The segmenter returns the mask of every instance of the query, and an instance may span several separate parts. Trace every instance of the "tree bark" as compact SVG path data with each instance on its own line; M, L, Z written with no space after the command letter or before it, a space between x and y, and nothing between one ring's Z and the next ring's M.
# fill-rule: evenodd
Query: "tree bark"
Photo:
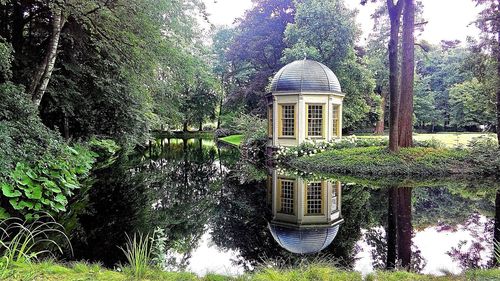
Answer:
M493 239L498 243L494 245L495 250L499 251L500 253L500 189L498 189L496 194L495 205L495 217L494 228L494 232ZM493 257L493 264L494 266L498 266L500 265L500 261L495 257Z
M412 189L409 187L399 187L398 190L398 211L397 215L398 235L398 260L400 261L403 268L409 269L411 264L411 256L412 234L412 225L411 218L412 220L411 205L411 195Z
M24 13L22 5L17 1L13 1L12 6L13 4L12 17L12 46L17 56L20 56L22 53L24 38L23 34L24 32Z
M403 13L403 27L402 50L401 84L399 115L399 132L399 141L398 143L400 147L409 147L413 146L412 136L413 138L413 102L414 80L414 72L415 64L414 45L415 41L414 37L415 21L415 0L403 0L405 1Z
M29 92L32 98L33 103L37 106L39 106L46 90L52 74L56 61L59 41L61 32L65 22L62 9L58 7L54 8L52 24L52 33L49 41L49 45L47 49L47 52L43 61L38 67L35 72L34 77L31 83L30 87Z
M397 211L398 207L397 192L397 188L391 187L388 191L388 215L387 217L388 221L386 234L387 244L387 252L386 269L394 269L396 266L397 249L396 245L397 237Z
M498 38L497 42L498 44L496 52L497 60L497 86L496 99L497 119L497 137L499 148L500 148L500 20L496 20L498 21ZM498 2L499 8L500 10L500 0Z
M183 123L183 132L188 132L188 122L187 121Z
M398 58L399 44L399 33L401 22L401 15L403 7L403 0L398 0L397 4L394 4L393 0L387 0L387 4L390 20L391 29L390 34L390 39L388 48L389 50L389 67L390 73L389 77L390 107L389 134L389 150L393 152L399 151L398 127L400 91L399 86L399 62Z
M379 119L376 123L375 129L374 130L374 134L381 135L384 133L385 125L385 109L387 102L387 94L381 94L381 102L380 109L381 115L380 113Z

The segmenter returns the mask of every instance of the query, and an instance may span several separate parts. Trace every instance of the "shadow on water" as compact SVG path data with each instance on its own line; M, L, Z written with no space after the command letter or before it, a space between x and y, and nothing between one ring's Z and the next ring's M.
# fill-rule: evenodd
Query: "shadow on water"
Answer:
M168 249L174 249L178 256L175 267L186 268L201 242L201 237L207 233L220 254L229 251L233 254L231 261L235 267L251 269L264 263L279 265L294 265L310 261L326 261L365 272L380 268L404 267L430 273L440 273L434 264L436 259L445 260L440 266L454 273L465 268L492 266L494 260L492 254L493 237L500 238L500 187L496 181L460 181L452 179L358 179L332 175L304 175L293 171L253 166L240 160L238 150L230 147L218 147L212 140L198 139L159 139L145 150L121 157L110 167L96 171L91 186L68 208L74 212L66 216L65 225L70 231L76 259L101 262L110 267L124 261L122 251L117 247L124 245L126 233L151 233L159 227L165 230ZM431 247L443 238L447 247Z

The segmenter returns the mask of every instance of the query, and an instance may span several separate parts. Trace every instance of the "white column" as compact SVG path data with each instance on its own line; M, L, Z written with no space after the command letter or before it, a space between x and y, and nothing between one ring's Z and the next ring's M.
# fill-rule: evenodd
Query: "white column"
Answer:
M305 195L305 189L306 189L304 180L301 178L297 178L296 182L297 184L296 189L297 187L297 193L296 191L297 199L297 205L296 203L297 209L297 214L296 212L297 218L297 223L302 223L305 215L304 210L306 202L304 201Z
M342 138L343 119L343 100L339 106L339 119L338 123L339 129L338 127L339 133L339 137Z
M273 139L272 144L273 146L277 146L278 144L278 136L279 124L280 120L278 120L279 116L278 115L278 106L277 99L273 94L272 98L273 102Z
M333 119L332 112L333 108L332 105L333 101L333 97L330 95L329 97L328 95L328 100L326 108L327 111L325 115L326 117L326 141L330 141L332 139L333 135L333 123L332 125Z
M278 205L277 207L278 180L277 172L278 171L274 170L272 172L272 207L273 219L276 219L276 217L278 210L277 211Z
M306 131L305 133L306 127L307 117L305 116L306 112L305 104L303 95L299 93L298 104L298 108L297 119L298 125L298 133L297 146L305 141Z

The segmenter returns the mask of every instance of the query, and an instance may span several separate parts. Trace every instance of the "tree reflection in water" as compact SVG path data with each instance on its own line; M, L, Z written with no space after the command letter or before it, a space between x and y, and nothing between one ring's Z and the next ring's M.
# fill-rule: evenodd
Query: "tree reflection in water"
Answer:
M220 186L218 182L219 170L214 163L218 152L213 145L204 145L205 140L164 140L155 142L146 150L129 157L123 156L111 167L95 172L94 181L88 191L69 209L80 210L76 220L67 220L66 225L72 223L71 239L75 250L75 259L101 262L107 266L113 266L125 260L119 247L125 243L125 233L131 234L135 232L152 233L157 226L165 229L167 236L167 248L174 248L183 254L181 265L186 265L192 251L196 246L212 214Z
M125 241L125 233L131 234L135 232L150 233L157 227L164 228L167 238L167 248L180 253L177 268L185 268L204 233L210 232L211 241L220 251L233 250L237 255L233 257L235 264L251 269L263 263L278 265L296 265L319 260L350 268L355 267L360 253L370 252L374 268L386 268L403 267L418 271L425 267L425 260L412 240L418 231L431 227L443 231L454 231L465 221L476 222L480 218L497 218L488 220L490 227L481 229L474 238L476 242L488 238L476 245L485 248L478 252L482 258L492 247L493 237L500 237L499 220L500 193L496 184L469 182L454 181L439 183L386 179L370 180L301 176L285 171L253 166L240 161L237 149L217 148L211 140L191 140L172 139L156 141L147 149L128 156L122 156L110 167L95 171L89 190L81 193L69 208L72 212L64 215L63 221L70 234L75 250L75 259L102 263L111 267L124 260L119 248ZM479 248L456 247L449 254L465 267L474 267L474 263L467 263ZM290 201L285 200L283 179L294 194L288 194ZM361 242L368 244L369 248L363 248Z

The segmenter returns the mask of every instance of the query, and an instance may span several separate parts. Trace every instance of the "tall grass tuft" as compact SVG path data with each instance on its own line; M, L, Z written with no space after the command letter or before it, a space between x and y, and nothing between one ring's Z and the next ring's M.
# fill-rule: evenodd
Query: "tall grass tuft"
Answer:
M494 241L493 246L493 252L494 258L496 262L497 265L500 265L500 241Z
M64 232L64 227L55 221L53 217L49 214L44 214L33 221L26 221L19 218L10 218L0 221L0 270L5 271L13 262L30 262L34 260L38 260L42 255L54 255L50 248L52 247L58 252L62 254L63 250L59 244L55 239L61 236L68 244L72 255L73 251L68 237Z
M140 279L144 277L151 263L151 245L149 237L149 234L144 235L140 233L138 234L134 234L132 239L129 235L126 235L127 241L124 248L120 247L127 259L131 273L135 278Z

